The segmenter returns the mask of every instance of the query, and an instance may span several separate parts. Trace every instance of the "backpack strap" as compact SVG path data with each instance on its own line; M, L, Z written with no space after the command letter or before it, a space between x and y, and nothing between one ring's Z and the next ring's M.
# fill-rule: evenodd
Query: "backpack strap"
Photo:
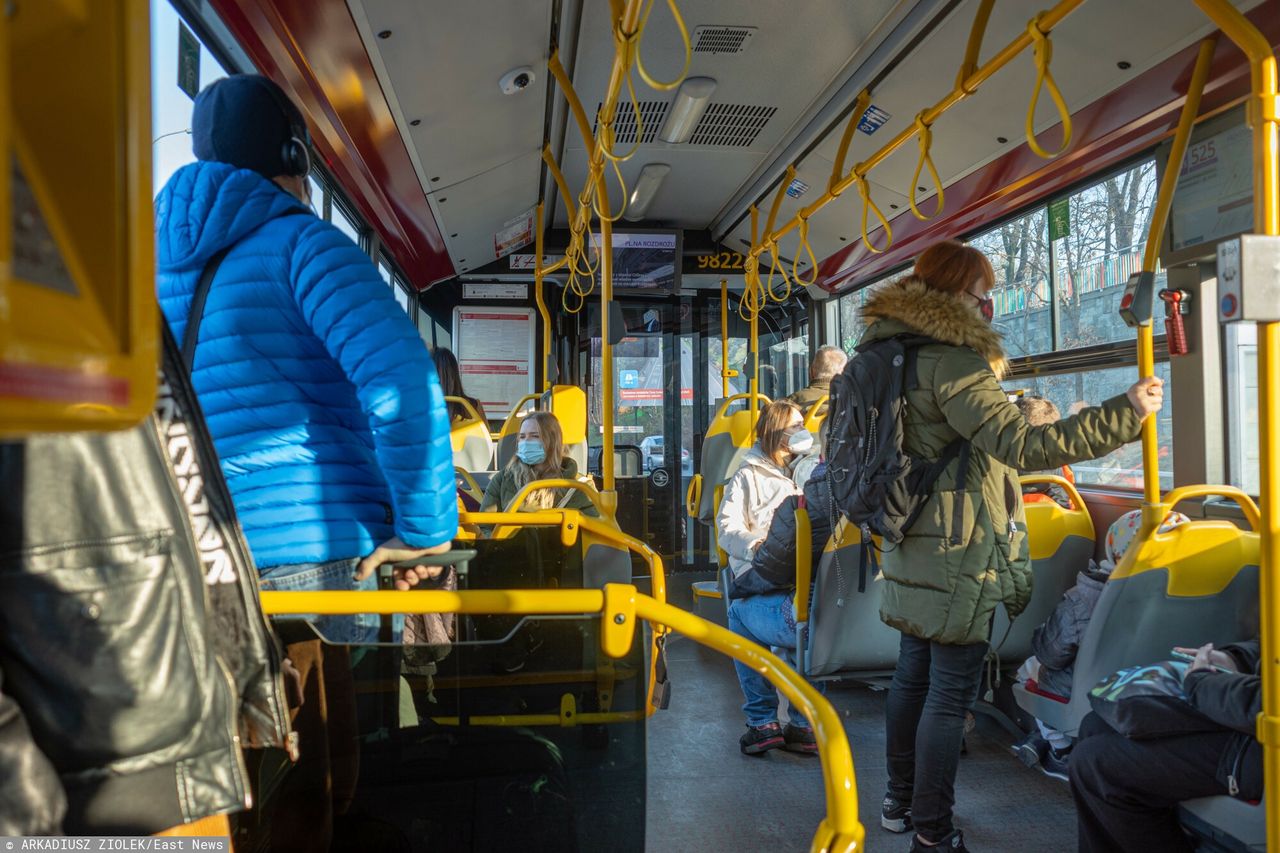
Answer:
M219 268L234 245L234 243L222 249L209 258L199 278L193 296L185 327L181 350L181 359L188 373L192 371L197 340L208 294L213 280Z
M189 375L192 372L196 345L209 291L215 276L229 252L239 243L237 242L223 248L210 257L201 273L194 291L181 346L181 359ZM253 231L274 220L290 216L305 215L313 215L310 210L298 210L289 211L265 221Z

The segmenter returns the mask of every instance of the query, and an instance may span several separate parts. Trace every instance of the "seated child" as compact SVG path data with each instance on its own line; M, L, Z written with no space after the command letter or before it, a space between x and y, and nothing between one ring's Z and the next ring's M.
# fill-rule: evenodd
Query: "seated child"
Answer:
M1057 422L1062 418L1055 404L1046 398L1032 395L1023 395L1017 399L1015 403L1031 426L1039 426ZM1042 495L1068 509L1072 508L1070 498L1062 487L1055 484L1033 484L1024 487L1024 500L1035 500L1032 495ZM1060 469L1041 471L1023 471L1024 475L1041 473L1060 475L1073 482L1074 477L1068 465Z
M1020 675L1034 679L1042 691L1070 699L1075 658L1090 619L1111 573L1121 560L1141 526L1141 510L1133 510L1120 517L1109 528L1105 542L1106 558L1099 563L1090 559L1088 567L1078 574L1076 585L1067 591L1047 621L1034 631L1031 647L1033 655L1019 671ZM1073 742L1064 734L1038 720L1039 737L1034 733L1017 745L1014 750L1028 767L1038 763L1046 775L1066 780L1066 763ZM1161 533L1187 521L1187 516L1172 511L1159 528Z

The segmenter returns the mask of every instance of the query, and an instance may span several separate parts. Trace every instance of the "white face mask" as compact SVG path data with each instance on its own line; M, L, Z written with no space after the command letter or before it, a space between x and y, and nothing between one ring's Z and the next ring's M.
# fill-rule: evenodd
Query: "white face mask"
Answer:
M812 434L806 430L802 429L789 436L787 447L793 453L799 455L807 452L814 446L814 440Z

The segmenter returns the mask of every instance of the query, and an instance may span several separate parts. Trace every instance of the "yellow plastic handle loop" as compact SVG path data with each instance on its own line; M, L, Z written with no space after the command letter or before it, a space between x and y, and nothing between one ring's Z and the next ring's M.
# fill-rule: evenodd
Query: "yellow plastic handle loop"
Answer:
M875 254L881 254L890 248L893 240L891 226L871 197L868 183L865 177L855 171L853 176L863 203L863 210L861 220L861 235L867 250ZM880 222L886 235L884 248L877 248L870 240L868 229L868 211L872 211Z
M1026 119L1026 134L1028 145L1034 153L1045 159L1051 159L1065 152L1069 146L1072 134L1072 122L1068 107L1050 71L1050 65L1052 57L1052 43L1049 37L1041 28L1040 24L1043 17L1042 12L1028 23L1027 31L1033 42L1033 56L1037 72L1036 82ZM1034 129L1035 115L1041 88L1047 88L1061 119L1063 138L1061 147L1057 152L1049 153L1038 143Z
M924 112L917 116L915 121L920 150L920 156L911 180L909 195L909 202L912 213L921 221L929 221L941 214L944 204L944 189L930 153L932 141L932 132L930 126L924 122ZM922 171L926 166L937 191L935 211L930 215L924 215L917 205L916 196Z
M630 68L628 68L626 82L633 113L635 126L635 142L632 148L624 155L617 155L613 153L613 147L616 141L616 134L612 128L612 117L610 121L610 133L608 143L602 147L602 152L605 157L616 164L627 161L633 157L640 147L644 134L644 124L634 87Z
M676 89L685 79L691 66L692 46L690 35L675 0L667 0L667 5L679 30L683 45L685 57L682 70L674 80L665 82L655 80L646 70L641 55L641 42L647 26L648 19L656 0L650 0L643 13L635 39L635 63L636 69L644 82L651 88L658 91L670 91Z
M771 299L775 302L786 302L791 295L791 278L787 274L786 264L781 262L778 256L778 242L772 239L769 243L769 278L765 280L764 294L766 300ZM787 288L780 296L773 292L773 276L778 273L782 273L782 280L786 282Z
M798 215L798 228L799 244L792 265L792 280L797 284L808 287L816 284L818 276L818 268L816 257L808 238L809 222L806 216ZM801 277L798 267L802 251L807 253L811 270L811 278L807 280Z
M754 255L748 255L744 263L744 290L738 304L738 313L741 319L749 323L754 316L758 316L761 306L763 289L758 268L758 257Z
M598 218L603 222L615 223L619 221L625 213L628 205L627 187L620 169L619 160L610 160L611 164L619 183L621 202L620 208L616 214L609 215L599 209L600 193L596 193L593 198L592 207ZM613 136L611 128L607 136L611 143ZM601 181L605 180L602 174Z
M794 165L789 165L774 197L766 223L763 236L763 240L767 242L773 235L773 229L784 197L787 189L795 178L796 172Z

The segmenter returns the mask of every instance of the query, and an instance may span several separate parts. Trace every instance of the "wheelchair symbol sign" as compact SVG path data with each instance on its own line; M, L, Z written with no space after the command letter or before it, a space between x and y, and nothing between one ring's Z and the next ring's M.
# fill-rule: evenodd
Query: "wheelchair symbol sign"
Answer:
M665 488L670 482L670 477L665 468L655 468L651 473L652 484L658 488Z

